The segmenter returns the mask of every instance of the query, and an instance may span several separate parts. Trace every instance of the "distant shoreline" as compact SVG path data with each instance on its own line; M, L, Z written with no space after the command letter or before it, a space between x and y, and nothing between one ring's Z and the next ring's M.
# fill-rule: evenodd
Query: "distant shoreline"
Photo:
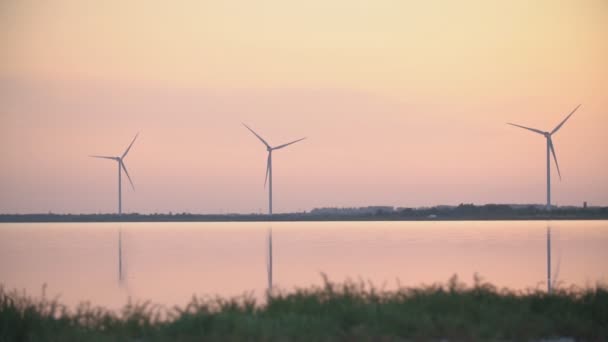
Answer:
M180 220L91 220L8 220L0 219L0 224L7 223L181 223L239 223L277 222L281 223L294 222L430 222L483 221L487 222L494 221L599 221L608 220L608 217L604 218L520 218L498 219L471 218L451 219L318 219L296 220L283 220L279 219L267 220Z
M204 215L183 213L179 214L124 214L120 216L116 214L0 214L0 223L63 223L76 222L80 223L125 222L360 222L383 221L422 221L426 222L441 221L540 221L553 220L557 221L570 220L608 220L608 207L589 209L562 209L554 210L550 214L544 210L533 213L519 210L508 213L502 212L488 212L464 213L455 208L448 211L442 211L431 209L416 211L397 211L388 213L358 214L351 215L337 214L324 214L298 213L276 214L272 216L259 214L208 214ZM437 213L428 213L433 210Z
M0 214L0 223L37 222L43 223L58 222L231 222L318 222L381 221L485 221L542 220L608 220L608 207L553 207L550 212L540 205L489 204L483 205L461 204L457 206L441 206L418 208L396 208L388 206L374 206L350 208L316 208L309 212L281 213L272 215L260 214L238 214L234 213L224 214L161 213L146 214L130 213L121 215L108 213L102 214L56 214L52 213L22 214Z

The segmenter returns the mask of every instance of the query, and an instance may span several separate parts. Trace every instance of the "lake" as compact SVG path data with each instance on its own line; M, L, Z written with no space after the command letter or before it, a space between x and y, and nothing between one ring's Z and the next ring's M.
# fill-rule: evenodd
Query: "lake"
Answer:
M269 259L272 259L272 281L274 286L284 290L322 284L322 271L333 281L362 280L386 289L447 281L454 273L470 285L475 273L495 285L512 289L547 288L547 238L550 230L552 276L562 285L592 286L608 283L608 221L426 221L422 222L353 222L191 223L0 223L0 284L9 289L23 289L29 294L40 295L43 284L47 285L46 292L48 297L60 296L62 302L71 306L84 301L114 309L122 307L130 297L134 301L150 300L154 303L169 306L186 304L194 294L234 296L249 292L259 298L263 298L269 282ZM271 258L269 245L270 235L272 243Z

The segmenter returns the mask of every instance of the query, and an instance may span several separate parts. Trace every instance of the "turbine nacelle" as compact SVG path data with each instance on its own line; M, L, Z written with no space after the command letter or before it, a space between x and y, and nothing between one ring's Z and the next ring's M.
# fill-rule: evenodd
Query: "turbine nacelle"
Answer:
M262 142L266 147L267 152L272 152L273 150L277 150L288 146L295 143L303 140L307 138L305 137L288 143L273 147L265 140L248 126L247 125L243 123L244 126Z

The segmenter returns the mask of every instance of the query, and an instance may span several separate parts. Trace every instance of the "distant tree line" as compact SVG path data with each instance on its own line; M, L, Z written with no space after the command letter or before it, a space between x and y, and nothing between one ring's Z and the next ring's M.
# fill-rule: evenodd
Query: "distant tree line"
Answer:
M271 216L262 214L215 214L167 213L142 214L134 213L120 215L110 214L0 214L0 222L170 222L242 222L251 221L255 222L270 221L335 221L352 220L356 221L391 220L508 220L583 219L608 219L608 207L554 207L550 212L540 205L518 205L496 204L477 205L471 204L461 204L457 206L439 206L424 208L397 208L384 206L380 207L342 208L319 208L306 212L275 214Z

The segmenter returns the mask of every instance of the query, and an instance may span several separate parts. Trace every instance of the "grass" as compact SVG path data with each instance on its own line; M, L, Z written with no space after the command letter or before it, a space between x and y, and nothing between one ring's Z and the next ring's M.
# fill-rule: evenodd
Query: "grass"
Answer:
M0 341L285 341L402 341L435 340L466 341L487 340L514 341L566 337L591 341L608 341L608 289L601 287L584 289L560 288L550 295L541 290L511 291L497 288L476 278L474 285L467 287L454 276L447 283L388 291L379 290L363 283L349 282L338 284L325 280L324 286L285 292L278 291L270 296L265 304L258 304L251 295L228 299L202 299L194 297L186 307L166 309L147 303L128 304L121 311L116 312L84 303L70 310L55 299L48 299L44 294L37 299L22 292L8 291L0 286Z

